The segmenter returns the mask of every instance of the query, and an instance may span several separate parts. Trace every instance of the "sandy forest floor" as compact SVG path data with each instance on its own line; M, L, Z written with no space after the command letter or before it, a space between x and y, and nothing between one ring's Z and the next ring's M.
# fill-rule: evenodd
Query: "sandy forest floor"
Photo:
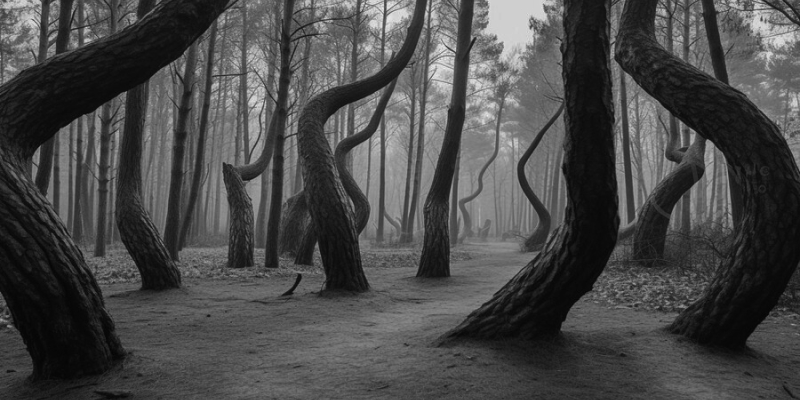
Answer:
M267 273L253 269L211 278L191 277L200 263L220 264L224 248L184 259L185 289L162 293L140 292L136 282L102 284L120 336L130 356L114 370L102 376L65 382L27 382L32 366L19 334L12 328L0 328L0 399L86 399L123 397L143 399L504 399L783 399L800 398L800 320L795 312L786 309L767 319L749 341L750 350L738 353L703 348L660 330L676 313L652 310L666 308L634 297L664 298L663 287L627 281L623 286L599 282L601 290L578 303L569 315L560 340L544 342L497 341L493 342L460 342L439 348L432 343L487 299L531 258L509 244L470 244L452 266L453 278L426 281L414 278L415 267L399 254L406 250L372 251L367 272L373 291L367 294L329 297L318 295L323 279L318 267L307 270L294 296L278 297L294 283L294 270ZM125 281L125 271L115 271L111 278L95 265L101 282Z

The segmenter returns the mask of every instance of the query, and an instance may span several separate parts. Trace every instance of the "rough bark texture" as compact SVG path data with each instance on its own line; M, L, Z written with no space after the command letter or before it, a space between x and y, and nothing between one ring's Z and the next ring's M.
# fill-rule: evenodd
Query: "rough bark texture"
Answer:
M541 250L550 232L551 220L550 214L546 208L533 191L528 181L525 171L525 166L548 130L556 121L563 111L564 105L563 102L559 108L538 133L521 157L517 165L517 174L521 189L524 194L533 207L538 217L538 223L534 231L525 240L520 247L523 252L529 252Z
M470 52L474 41L472 37L472 24L475 0L464 0L460 5L458 20L457 45L455 53L452 91L443 141L430 189L424 207L425 230L422 253L416 277L450 277L449 259L450 255L450 236L448 220L450 216L449 197L456 168L465 116L467 83L469 74ZM454 197L457 198L457 189L454 189Z
M633 259L649 267L664 260L664 253L666 238L672 212L675 206L685 193L703 176L705 169L704 155L705 151L705 139L698 137L689 149L679 155L681 161L672 172L668 175L656 186L640 209L634 234L633 243Z
M141 168L143 149L143 137L149 87L146 82L128 91L126 98L126 111L120 150L120 160L118 172L118 188L115 207L116 221L120 231L120 238L134 261L141 276L143 290L160 290L180 287L181 279L179 270L169 255L157 229L150 219L142 199L142 177ZM141 0L137 12L140 19L154 7L155 0Z
M175 0L163 3L141 21L116 34L70 52L55 56L22 72L0 88L0 236L0 289L10 308L16 325L32 357L35 378L71 378L105 371L124 354L110 317L104 308L102 295L79 250L71 240L62 223L36 188L25 175L25 160L32 156L36 148L77 117L92 111L118 94L143 82L162 67L178 57L227 6L228 0Z
M303 179L314 231L316 232L326 278L325 289L365 292L369 287L362 268L357 234L352 217L352 210L337 176L330 147L324 134L324 123L341 107L370 95L391 82L401 73L411 58L422 30L427 0L417 0L407 36L396 57L376 74L362 80L345 85L332 88L312 98L302 110L299 121L298 144L303 166Z
M245 188L245 183L260 176L267 169L275 154L278 138L283 136L286 122L291 72L287 65L290 54L290 38L287 32L290 28L287 22L287 27L282 30L281 39L281 67L276 105L269 122L268 129L263 148L259 157L255 162L235 167L229 171L238 175L236 178L223 176L229 202L230 230L228 267L235 268L251 267L253 261L254 221L252 202ZM276 183L273 175L273 188L272 201L281 201L282 195L275 199L274 187ZM269 224L268 222L267 241L267 251L269 251L269 243L278 239L270 239ZM293 10L294 1L286 1L285 9ZM245 222L250 226L238 226ZM247 237L241 237L237 235L250 235Z
M471 216L465 205L474 200L483 190L483 177L486 171L496 158L499 152L499 148L500 130L502 122L502 113L505 102L505 97L503 97L498 105L495 130L495 143L493 152L479 171L478 178L478 187L469 195L463 198L458 201L458 206L463 216L464 226L463 233L459 240L462 244L465 238L474 236L474 232L472 228L472 223Z
M253 233L254 226L252 208L252 201L245 189L245 183L232 164L223 163L223 178L227 192L227 199L231 210L250 210L250 212L231 212L229 225L228 268L242 268L254 266Z
M656 41L654 23L657 0L626 1L616 45L616 59L641 87L690 127L717 146L736 170L741 171L744 204L741 225L735 236L732 252L725 259L702 297L683 311L669 327L670 331L687 336L701 343L738 348L744 346L748 337L773 308L800 260L800 175L791 153L777 126L740 92L694 68L665 51Z
M334 154L337 170L343 186L353 205L356 231L360 234L364 229L369 221L370 207L368 199L360 189L352 175L346 167L347 159L347 154L354 148L368 139L376 132L380 125L383 115L397 83L397 79L394 79L384 91L367 126L363 130L340 141L335 150Z
M572 305L588 292L603 269L614 247L619 223L614 145L613 116L614 106L611 96L611 79L609 67L610 1L566 0L565 4L564 23L565 36L563 58L566 117L565 156L564 169L567 185L567 203L565 223L554 232L544 249L488 302L475 311L456 329L448 333L448 337L501 338L509 337L527 339L557 335Z

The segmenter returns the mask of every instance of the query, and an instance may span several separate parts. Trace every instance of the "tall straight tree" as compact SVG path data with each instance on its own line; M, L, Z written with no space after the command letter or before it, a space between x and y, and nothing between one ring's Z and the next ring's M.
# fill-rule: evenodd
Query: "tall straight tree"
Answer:
M406 66L413 55L423 27L427 0L416 0L414 10L404 43L396 56L374 75L352 83L332 88L315 96L306 105L300 114L298 137L299 154L303 161L303 178L306 195L314 229L318 237L320 252L326 276L325 289L330 290L344 290L358 292L368 291L369 286L362 267L357 233L352 218L353 211L338 180L330 147L324 133L324 124L336 111L348 104L370 95L388 84L398 76Z
M469 73L470 53L475 41L472 37L472 26L475 0L463 0L460 4L458 20L457 44L455 54L452 90L444 138L431 185L424 207L425 226L424 241L417 277L450 277L449 259L450 255L450 236L448 220L450 209L449 196L457 161L466 111L466 95Z
M184 71L181 81L182 94L178 108L174 131L171 174L167 207L166 222L164 230L165 244L172 260L179 261L179 238L180 228L185 156L189 125L189 119L193 103L193 99L198 47L198 43L193 43L186 52Z
M126 95L125 120L122 133L115 213L117 225L120 231L120 237L140 273L142 290L161 290L180 287L181 279L179 270L169 255L158 231L147 212L144 205L142 190L142 172L141 167L143 151L143 138L150 83L146 82L129 90ZM155 0L140 0L136 11L140 20L155 7ZM150 140L155 142L156 138L152 135Z
M742 184L744 203L740 229L736 232L732 252L724 259L702 297L683 311L669 327L670 331L687 336L701 343L737 348L743 348L748 337L776 304L800 260L800 248L796 245L800 238L800 172L778 126L762 112L743 94L665 51L656 41L654 24L658 0L626 1L616 42L616 60L645 91L700 135L713 142L724 154L733 167L745 172Z
M291 58L292 26L295 0L285 0L280 33L280 53L281 57L278 87L278 101L274 110L275 130L272 134L274 138L273 146L272 175L272 188L269 215L266 234L265 257L265 267L270 268L279 268L279 231L281 224L281 214L283 194L284 170L284 148L285 134L288 115L288 100L292 74Z
M204 84L203 97L197 138L196 153L194 159L194 170L192 174L192 180L188 200L187 200L181 225L179 237L179 248L185 247L186 242L196 207L202 181L205 162L205 157L206 139L209 121L210 104L213 81L213 71L215 59L214 55L216 44L216 38L219 24L215 21L210 30L208 37L206 64L204 68Z
M55 136L43 144L41 149L38 168L35 180L36 185L42 193L46 195L48 191L51 177L55 147ZM59 7L59 11L58 28L56 40L56 54L60 54L66 52L69 46L72 17L72 11L74 0L60 0ZM38 61L43 61L43 58Z
M612 81L609 64L610 46L610 0L564 0L564 23L563 66L565 114L564 171L567 183L567 205L564 224L551 236L544 249L490 300L468 316L466 320L446 336L453 337L532 339L557 335L573 304L589 291L604 268L614 247L619 223L614 145L614 105L611 94Z
M94 257L104 257L106 252L107 217L110 175L109 171L111 167L110 159L110 147L112 131L111 131L113 120L112 110L116 102L114 98L102 106L101 117L100 145L98 187L97 230L96 228ZM109 0L108 4L109 8L109 31L112 36L117 30L119 17L118 12L119 4L119 0Z
M161 4L138 23L120 32L25 70L0 88L0 230L0 261L5 267L0 270L0 290L7 301L16 325L32 358L34 378L71 378L108 371L125 354L115 330L113 321L105 308L101 292L79 249L71 240L64 226L39 190L25 175L26 161L40 145L77 117L93 110L122 92L142 83L169 62L177 58L228 6L228 0L173 0Z

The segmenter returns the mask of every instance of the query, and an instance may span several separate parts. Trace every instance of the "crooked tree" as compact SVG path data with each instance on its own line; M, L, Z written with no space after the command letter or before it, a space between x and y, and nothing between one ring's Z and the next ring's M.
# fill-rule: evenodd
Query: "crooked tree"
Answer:
M142 173L141 169L143 149L143 137L148 99L149 83L145 82L127 91L125 119L122 133L115 214L120 233L120 238L131 256L141 276L143 290L158 290L181 287L180 272L168 252L157 229L146 210L142 195ZM136 14L141 19L155 7L155 0L140 0Z
M609 65L610 1L566 0L564 4L564 26L563 65L565 116L564 171L567 187L567 204L564 223L550 238L542 251L486 303L470 314L464 322L448 333L446 337L501 338L531 339L556 335L573 304L589 291L606 264L615 244L619 222L614 144L614 106L611 95L611 77Z
M616 42L616 60L640 86L674 115L705 138L713 142L723 153L726 159L737 171L741 171L743 203L741 226L736 232L732 251L723 261L702 297L682 312L667 329L702 343L737 348L744 347L747 339L778 301L800 259L800 174L791 152L781 134L780 129L741 92L711 77L664 50L654 37L657 0L626 1Z
M563 102L547 123L543 126L529 146L520 158L517 165L518 178L521 189L524 194L533 207L538 217L538 223L535 229L525 240L521 246L521 251L526 252L539 251L544 244L550 231L552 220L550 214L547 209L538 197L533 191L528 181L525 170L525 166L548 130L557 120L563 111L564 106Z
M335 150L334 155L337 170L343 186L352 203L354 211L354 219L356 231L360 234L365 228L369 220L370 210L370 205L366 195L361 190L352 176L347 167L347 156L352 149L371 138L378 129L383 118L384 112L388 104L397 83L397 79L395 79L385 89L368 124L363 130L340 141Z
M352 216L353 212L337 175L331 150L324 133L324 124L336 111L348 104L370 95L388 84L400 74L412 57L422 30L427 0L416 0L414 12L403 44L397 55L375 74L361 80L329 89L313 97L304 107L299 117L298 149L302 162L304 190L312 220L313 229L316 233L326 278L325 286L326 290L343 290L361 292L368 290L369 286L362 267L357 234Z
M7 301L17 328L32 358L34 378L71 378L104 372L125 354L115 330L113 321L105 308L101 292L79 249L71 239L65 227L38 189L26 176L26 161L39 146L76 118L93 110L122 92L139 85L168 63L179 57L228 5L228 0L174 0L162 3L142 20L112 36L107 37L24 70L13 79L0 87L0 239L0 290Z

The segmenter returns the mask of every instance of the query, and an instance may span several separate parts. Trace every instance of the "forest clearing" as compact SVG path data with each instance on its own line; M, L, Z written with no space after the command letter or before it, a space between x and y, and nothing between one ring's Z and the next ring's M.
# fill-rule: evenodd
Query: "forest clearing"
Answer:
M464 246L453 265L454 275L446 281L413 278L414 268L406 261L414 256L412 249L367 249L364 256L377 263L366 268L374 289L367 295L319 295L323 277L318 266L299 271L305 276L293 296L279 297L294 281L294 270L283 267L266 278L248 270L245 275L212 279L188 277L184 289L166 292L139 292L136 282L103 284L107 305L132 356L102 376L62 382L54 381L26 382L32 368L18 334L0 329L0 366L0 399L111 399L98 393L117 393L131 398L242 399L509 399L534 397L544 399L790 399L800 394L800 315L788 308L768 318L751 337L744 353L703 348L662 330L676 314L650 310L658 305L633 306L601 300L602 294L591 293L574 306L558 339L535 341L463 341L437 346L437 339L490 296L493 290L512 277L530 256L517 252L517 243L479 243ZM629 275L622 286L598 280L600 292L634 284Z
M800 0L0 0L0 398L17 398L490 398L724 399L799 398L800 209Z

